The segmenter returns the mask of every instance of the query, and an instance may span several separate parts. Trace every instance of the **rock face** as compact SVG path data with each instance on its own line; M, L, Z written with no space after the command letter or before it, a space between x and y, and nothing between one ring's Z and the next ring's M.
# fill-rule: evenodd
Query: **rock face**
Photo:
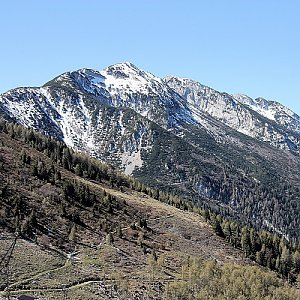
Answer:
M192 80L188 79L182 79L175 77L168 77L164 79L167 84L186 100L188 106L191 110L196 120L200 110L206 113L230 127L248 136L267 142L272 145L279 148L299 152L299 145L300 117L282 105L276 102L267 100L260 98L254 100L247 96L243 95L238 95L232 96L225 93L221 93ZM199 123L202 123L200 118ZM294 130L294 133L289 132Z
M299 185L300 117L279 103L259 98L254 100L244 95L231 95L219 92L192 80L172 76L162 79L139 69L131 63L121 63L109 67L101 71L86 69L65 73L38 88L19 88L8 91L0 96L0 115L63 141L77 151L85 152L116 167L148 184L190 198L193 202L198 202L257 225L271 227L292 237L296 234L288 229L299 225ZM291 220L279 215L293 210ZM268 205L275 207L271 212Z

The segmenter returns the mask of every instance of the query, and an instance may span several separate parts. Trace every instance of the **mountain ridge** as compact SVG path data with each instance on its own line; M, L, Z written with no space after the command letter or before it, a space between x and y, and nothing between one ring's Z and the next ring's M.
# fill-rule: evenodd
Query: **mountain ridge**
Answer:
M47 87L53 82L60 83L66 87L65 81L74 81L73 84L77 84L81 90L96 98L106 104L116 107L130 107L142 115L147 117L156 122L160 121L151 110L151 106L155 108L161 103L144 102L140 99L132 103L129 96L133 97L137 94L151 97L161 95L166 102L169 98L168 107L173 106L178 109L183 108L174 116L169 116L169 120L166 120L164 124L159 124L168 127L172 126L172 122L176 124L176 120L182 116L185 122L198 122L202 120L197 116L202 112L207 113L216 118L230 127L240 132L255 138L260 138L274 146L299 152L298 148L299 144L300 120L299 116L283 105L279 105L280 110L285 113L281 113L277 111L263 111L255 108L254 104L257 99L262 99L265 103L277 103L268 101L262 98L253 99L239 95L232 96L226 93L220 93L191 79L168 76L163 79L156 77L151 73L139 70L136 66L127 62L110 66L101 71L97 71L90 69L80 69L76 71L65 73L57 77L40 88L43 97L47 92ZM198 93L203 93L206 99L193 95L193 103L192 107L186 107L187 104L191 104L191 99L184 99L188 95L185 89L185 94L179 89L176 90L176 86L174 82L174 78L183 82L189 82L188 90L195 89ZM271 121L275 121L276 126L272 126L272 122L265 123L264 120L259 124L260 128L255 132L257 128L257 124L252 124L257 121L256 115L253 119L252 113L240 107L240 104L244 104L253 111L253 110L263 117L267 117ZM16 90L11 90L1 95L2 102L7 93L22 93L26 92L26 88L19 88ZM219 105L221 109L216 110L212 107L207 108L207 104L214 103ZM296 132L297 134L284 135L282 127L289 131ZM235 118L232 118L232 114L237 107L240 111L236 113ZM34 90L38 92L37 88L29 88L29 93ZM265 124L269 124L264 128ZM182 98L187 101L182 101ZM276 120L274 115L277 115Z
M84 152L116 167L152 186L176 193L202 205L211 205L226 214L234 214L245 221L261 226L268 224L287 234L289 228L300 227L298 218L299 210L293 211L297 206L299 169L300 134L296 131L299 125L296 117L276 114L273 121L229 94L219 92L190 79L180 79L173 76L161 79L128 63L122 63L110 66L101 71L82 69L60 75L39 88L22 88L10 91L0 96L0 112L5 117L64 141L75 150ZM279 210L292 212L292 220L288 221ZM290 190L288 198L283 201L283 192L286 188ZM276 211L268 211L267 202L276 206Z

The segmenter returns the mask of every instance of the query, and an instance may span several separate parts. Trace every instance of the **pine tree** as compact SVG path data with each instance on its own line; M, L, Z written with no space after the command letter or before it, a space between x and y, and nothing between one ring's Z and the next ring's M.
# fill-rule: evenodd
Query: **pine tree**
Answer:
M250 235L249 231L247 227L243 227L242 229L241 236L241 243L242 249L246 257L248 257L251 253L251 246Z
M223 222L222 227L223 232L226 239L226 241L231 242L232 236L230 224L231 223L227 220Z
M76 175L78 176L82 176L83 174L82 167L81 169L81 164L79 164L77 163L74 170Z
M289 250L285 245L282 251L281 258L281 272L284 276L288 276L288 275L292 268L292 257Z
M113 245L114 241L114 240L113 236L111 232L109 232L106 236L106 244L109 245Z

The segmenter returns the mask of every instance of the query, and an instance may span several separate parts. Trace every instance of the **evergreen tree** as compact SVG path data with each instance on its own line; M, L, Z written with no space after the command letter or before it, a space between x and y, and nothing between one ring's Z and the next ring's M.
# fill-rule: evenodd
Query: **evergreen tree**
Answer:
M251 253L251 246L250 235L249 231L247 227L243 227L241 233L241 243L242 249L246 257L248 257Z
M113 245L114 241L114 240L113 236L111 232L109 232L106 236L106 244L111 245Z

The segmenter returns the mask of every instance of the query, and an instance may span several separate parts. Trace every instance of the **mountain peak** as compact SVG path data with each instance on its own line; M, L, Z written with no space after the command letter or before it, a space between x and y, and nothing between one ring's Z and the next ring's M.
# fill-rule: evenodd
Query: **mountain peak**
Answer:
M104 69L104 71L108 72L121 71L128 73L135 72L140 72L141 70L136 66L133 63L129 62L123 62L119 63L111 65Z
M107 76L112 76L117 79L129 80L132 81L132 80L142 82L151 81L155 81L161 83L162 81L161 79L155 76L149 72L143 70L137 67L137 66L130 62L121 62L123 63L118 63L110 66L106 68L101 72L104 76L109 77Z

